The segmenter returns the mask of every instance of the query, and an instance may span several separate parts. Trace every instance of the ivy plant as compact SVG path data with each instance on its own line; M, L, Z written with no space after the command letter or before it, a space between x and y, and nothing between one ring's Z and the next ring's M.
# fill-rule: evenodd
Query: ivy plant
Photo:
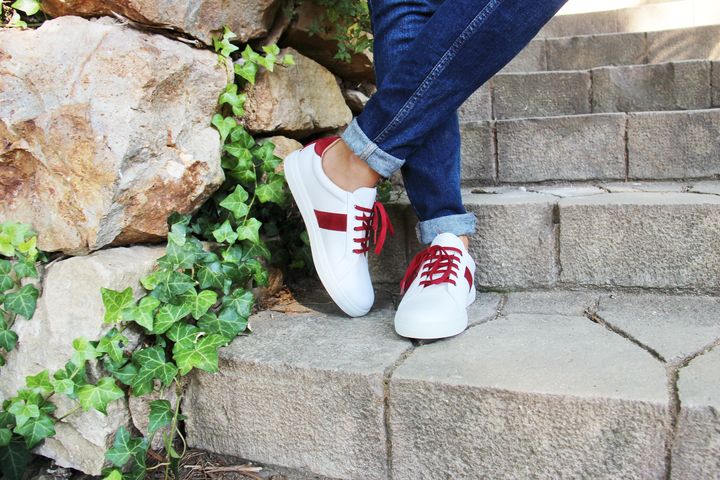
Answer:
M8 6L4 0L0 5L0 25L7 27L27 28L29 20L33 26L38 25L44 18L39 18L42 14L40 0L17 0Z
M353 54L360 53L372 48L371 27L367 0L303 0L313 2L322 7L322 13L312 21L309 34L331 34L337 42L337 50L334 57L349 63ZM332 25L331 30L327 25Z

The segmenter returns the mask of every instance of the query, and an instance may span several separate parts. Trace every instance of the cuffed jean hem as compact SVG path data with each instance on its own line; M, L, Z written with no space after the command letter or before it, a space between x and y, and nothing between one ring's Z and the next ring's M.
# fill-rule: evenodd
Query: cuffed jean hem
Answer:
M350 148L357 155L371 167L375 171L380 175L387 178L402 167L404 160L399 159L383 151L374 142L373 143L361 129L355 117L342 134L341 137Z
M476 216L472 213L450 215L424 221L420 221L417 226L418 237L421 243L426 244L430 244L437 235L443 233L452 233L458 236L465 235L470 235L475 233L476 225Z

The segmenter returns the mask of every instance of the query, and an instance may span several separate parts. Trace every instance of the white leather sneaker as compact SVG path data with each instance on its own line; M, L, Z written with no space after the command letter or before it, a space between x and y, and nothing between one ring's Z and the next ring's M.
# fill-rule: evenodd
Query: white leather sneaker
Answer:
M375 244L375 253L380 253L388 232L395 234L382 203L376 202L376 189L364 187L349 193L335 185L325 173L322 167L322 155L340 137L327 137L311 143L289 154L284 160L284 170L289 187L302 216L309 235L314 265L321 281L333 300L344 312L353 317L365 315L373 305L374 293L368 268L367 253L370 249L371 236Z
M435 339L453 336L465 331L468 324L467 307L475 301L476 291L474 283L475 263L458 237L450 232L437 235L430 246L416 255L409 267L401 284L401 290L405 292L396 313L394 323L396 332L403 337L419 339Z

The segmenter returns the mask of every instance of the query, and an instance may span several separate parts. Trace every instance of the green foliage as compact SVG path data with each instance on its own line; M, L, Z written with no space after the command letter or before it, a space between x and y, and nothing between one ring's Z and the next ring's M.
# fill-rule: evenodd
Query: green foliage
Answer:
M323 8L323 13L314 19L309 34L331 34L337 42L338 48L334 56L339 59L350 63L353 54L360 53L372 48L371 27L367 0L304 0L314 2Z
M0 26L9 27L26 28L29 26L28 22L34 26L40 24L45 16L41 16L41 0L16 0L9 6L5 5L5 2L0 3Z
M7 221L0 224L0 366L5 364L5 353L14 349L17 343L18 337L12 328L17 318L30 319L34 313L39 292L34 285L27 283L23 285L25 279L38 278L38 273L35 265L39 258L44 258L44 254L37 249L37 237L29 225Z

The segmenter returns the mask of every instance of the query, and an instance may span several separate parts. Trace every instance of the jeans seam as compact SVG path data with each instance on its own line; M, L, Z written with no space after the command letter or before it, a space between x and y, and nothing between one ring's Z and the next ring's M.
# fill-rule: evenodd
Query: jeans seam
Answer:
M469 36L472 35L493 10L497 8L504 0L491 0L485 6L468 24L463 31L446 51L391 121L372 141L377 144L381 142L393 127L403 120L409 110L413 108L419 97L429 88L431 84L439 75L446 65L454 59L458 51L466 41Z

